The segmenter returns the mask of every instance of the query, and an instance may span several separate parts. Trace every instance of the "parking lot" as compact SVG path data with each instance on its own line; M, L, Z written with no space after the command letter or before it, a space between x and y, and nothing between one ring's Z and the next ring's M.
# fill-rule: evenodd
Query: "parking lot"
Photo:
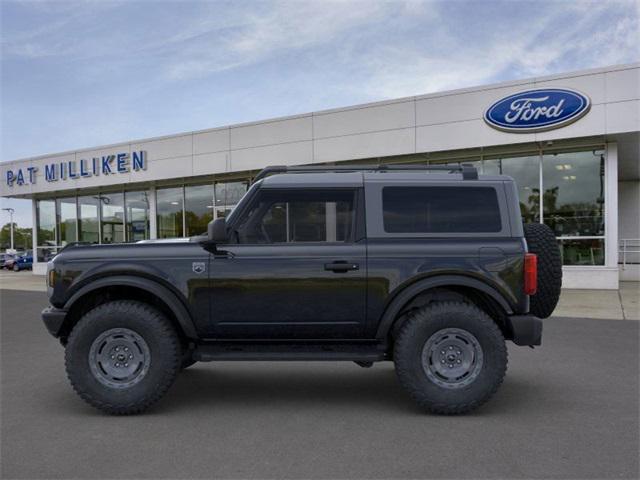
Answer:
M351 363L214 363L197 365L184 372L166 397L150 413L135 417L110 417L92 410L73 393L65 378L62 347L46 333L38 314L48 301L43 292L1 290L1 478L531 478L637 478L639 441L639 321L554 318L545 323L544 346L536 349L509 347L510 363L506 381L493 400L473 416L441 417L421 414L398 385L390 362L364 370Z

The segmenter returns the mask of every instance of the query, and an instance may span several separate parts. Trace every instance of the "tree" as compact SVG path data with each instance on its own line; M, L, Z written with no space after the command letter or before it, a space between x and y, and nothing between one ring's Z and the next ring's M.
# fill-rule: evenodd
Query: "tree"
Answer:
M14 221L14 248L18 250L30 250L32 247L32 228L20 228ZM10 248L10 230L11 224L7 222L0 230L0 248L3 250Z

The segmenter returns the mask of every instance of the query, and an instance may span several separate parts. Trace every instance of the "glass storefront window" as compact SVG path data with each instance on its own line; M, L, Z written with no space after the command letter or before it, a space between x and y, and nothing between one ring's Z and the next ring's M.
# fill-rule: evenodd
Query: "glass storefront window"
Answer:
M55 247L57 243L56 238L56 205L54 200L39 200L36 207L37 211L36 219L37 223L36 229L37 239L36 239L38 247L37 252L38 261L45 262L49 260L55 253Z
M134 242L150 238L150 218L149 195L147 191L125 192L125 208L126 230L126 242Z
M540 203L539 162L539 155L531 156L506 158L486 159L483 163L483 174L488 175L507 175L512 177L516 182L519 192L520 206L521 212L524 222L531 223L540 221Z
M600 265L604 265L605 256L604 251L604 239L561 239L559 242L562 260L563 265L579 265L583 266L588 265L593 266Z
M112 194L104 194L100 195L101 213L101 243L109 244L110 243L124 243L124 193L114 193Z
M214 188L212 184L206 185L185 186L185 215L186 231L185 236L189 237L206 233L208 224L213 218L213 204Z
M246 192L248 187L248 182L245 181L235 182L215 183L215 218L220 218L225 216L230 213Z
M56 200L57 206L57 212L58 218L57 225L59 233L59 245L64 246L70 243L77 241L77 212L76 197L70 197L68 198L60 198Z
M99 220L98 218L99 196L84 196L82 197L78 197L78 239L80 242L99 243Z
M558 237L577 236L604 236L604 156L596 152L588 151L567 153L547 154L543 155L543 186L544 190L543 201L544 223L550 226Z
M183 187L177 187L175 188L165 188L156 190L157 208L157 222L158 238L176 238L184 236L183 227Z

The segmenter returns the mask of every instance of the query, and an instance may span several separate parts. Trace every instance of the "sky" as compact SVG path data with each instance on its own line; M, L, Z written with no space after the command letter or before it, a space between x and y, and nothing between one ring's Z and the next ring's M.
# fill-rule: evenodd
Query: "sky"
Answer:
M640 1L425 1L205 1L46 1L0 1L1 30L0 95L0 162L69 150L355 104L640 60ZM14 207L19 226L31 226L30 201L2 199L2 207ZM0 225L8 222L8 213L0 210Z

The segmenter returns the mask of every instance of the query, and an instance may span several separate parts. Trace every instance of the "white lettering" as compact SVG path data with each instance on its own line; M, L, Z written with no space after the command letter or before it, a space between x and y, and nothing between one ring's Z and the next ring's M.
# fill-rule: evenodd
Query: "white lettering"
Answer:
M556 105L550 106L534 106L534 104L545 102L549 99L549 96L534 98L522 98L514 100L510 105L510 111L505 114L505 121L509 123L514 123L520 120L525 121L536 120L541 117L551 119L559 117L563 112L562 107L565 100L561 99Z

